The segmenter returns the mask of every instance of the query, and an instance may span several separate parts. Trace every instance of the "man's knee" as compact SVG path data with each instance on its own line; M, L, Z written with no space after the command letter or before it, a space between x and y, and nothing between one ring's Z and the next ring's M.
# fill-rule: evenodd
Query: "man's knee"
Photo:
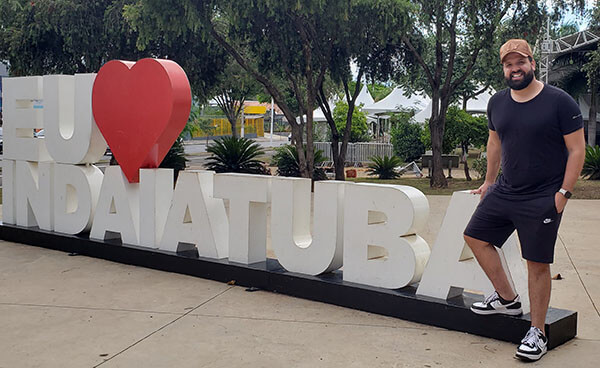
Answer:
M463 234L463 237L466 243L472 250L474 249L478 249L489 246L491 245L487 242L476 239L465 234Z
M543 263L532 261L527 260L528 273L538 275L550 274L550 264L546 263Z

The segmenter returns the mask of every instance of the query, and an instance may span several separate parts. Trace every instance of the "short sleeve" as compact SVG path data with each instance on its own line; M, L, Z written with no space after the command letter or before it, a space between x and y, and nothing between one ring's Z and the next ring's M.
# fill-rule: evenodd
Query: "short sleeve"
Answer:
M572 97L566 93L562 93L557 105L558 113L558 117L561 133L565 135L569 134L579 129L583 128L583 119L581 111L578 105Z
M496 130L493 124L492 115L492 111L494 103L495 97L497 95L493 95L488 102L487 109L488 129L494 131Z

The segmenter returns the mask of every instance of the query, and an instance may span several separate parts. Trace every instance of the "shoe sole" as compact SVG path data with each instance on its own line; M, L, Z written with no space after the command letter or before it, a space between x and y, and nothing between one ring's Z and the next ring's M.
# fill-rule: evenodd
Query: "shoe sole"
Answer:
M531 355L517 352L515 355L515 357L523 361L532 362L540 360L545 354L546 352L541 353L543 354L537 355Z
M482 310L471 307L470 310L476 314L483 315L503 314L505 315L518 316L523 314L522 309L516 310L512 310L508 309L500 311L498 310Z

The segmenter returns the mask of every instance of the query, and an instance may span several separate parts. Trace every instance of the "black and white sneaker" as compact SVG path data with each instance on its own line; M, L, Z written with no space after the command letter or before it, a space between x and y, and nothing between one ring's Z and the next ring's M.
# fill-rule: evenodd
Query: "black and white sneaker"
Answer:
M547 351L547 339L539 328L532 326L529 330L526 335L521 342L521 344L518 348L516 353L516 357L522 360L529 361L536 361L540 359Z
M474 313L482 315L503 314L517 316L523 314L522 310L519 296L517 295L512 301L508 301L499 296L499 295L496 291L489 296L482 302L476 302L472 304L471 309Z

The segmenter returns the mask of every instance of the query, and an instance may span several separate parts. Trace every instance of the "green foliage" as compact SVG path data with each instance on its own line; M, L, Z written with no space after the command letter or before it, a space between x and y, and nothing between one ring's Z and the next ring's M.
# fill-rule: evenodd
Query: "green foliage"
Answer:
M400 158L396 156L375 156L370 158L371 161L368 165L368 175L373 176L377 175L379 179L395 179L401 175L394 169L402 163Z
M600 180L600 146L590 147L592 146L586 146L586 154L583 168L582 172L582 176L590 180Z
M175 180L177 179L179 171L185 170L187 160L185 156L183 141L181 138L177 138L172 146L167 153L165 157L159 166L161 168L170 168L174 169L175 173Z
M473 161L472 167L478 174L478 178L481 179L485 178L487 173L487 159L486 157L482 157Z
M393 87L384 85L379 83L371 83L373 84L368 84L367 87L369 91L375 102L377 102L383 99L389 95L392 91Z
M256 174L267 174L263 162L257 158L265 153L259 144L249 139L241 137L223 137L213 141L215 142L207 147L207 152L211 153L205 166L209 169L219 173L230 172Z
M480 146L486 143L488 136L487 118L483 116L474 117L465 111L455 106L450 106L446 115L446 126L444 136L444 141L449 141L449 143L455 147L458 145L462 145L467 147L470 145Z
M411 114L404 112L392 114L390 120L392 127L390 134L391 134L391 141L396 155L403 161L408 162L418 159L425 151L425 147L421 141L421 137L423 129L421 126L410 121Z
M296 177L301 177L297 150L291 145L285 145L275 148L276 152L272 160L272 164L277 167L277 173L279 176ZM316 150L314 154L314 164L315 168L313 172L313 180L317 181L327 179L324 169L317 167L319 164L325 161L322 150Z
M369 141L367 120L366 118L366 114L357 108L353 109L350 137L349 142L362 142ZM337 104L333 112L333 118L337 129L340 135L345 133L346 122L349 108L347 103L344 101L337 102Z
M446 120L444 134L442 144L442 154L449 154L459 145L466 147L471 145L480 146L486 143L488 136L487 118L484 116L473 116L461 109L455 106L450 106L446 115ZM430 129L423 129L422 140L427 149L431 149Z

